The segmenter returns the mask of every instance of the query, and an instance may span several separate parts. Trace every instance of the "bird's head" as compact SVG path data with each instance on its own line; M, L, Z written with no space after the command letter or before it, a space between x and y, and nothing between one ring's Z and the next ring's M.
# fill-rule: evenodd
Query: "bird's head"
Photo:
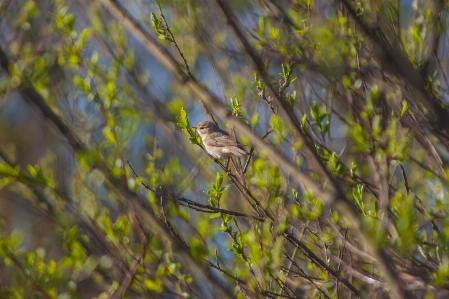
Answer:
M213 123L214 122L207 121L203 121L194 126L192 127L195 128L197 130L200 135L209 134L207 133L212 133L218 130L218 126Z

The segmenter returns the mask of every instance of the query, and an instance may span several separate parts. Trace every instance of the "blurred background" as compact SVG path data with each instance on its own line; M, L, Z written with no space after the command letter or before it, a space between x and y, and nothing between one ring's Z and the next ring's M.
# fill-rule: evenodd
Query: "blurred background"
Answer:
M118 2L122 17L113 12L115 1L55 0L1 0L0 11L0 298L444 298L448 295L447 214L447 174L449 130L447 106L447 7L443 1L329 1L325 0L245 1L211 1L201 0L171 1L131 0ZM245 169L244 181L223 159L215 163L203 150L192 126L203 120L216 120L220 127L236 136L250 154L239 161ZM321 197L308 182L302 182L275 158L253 144L229 119L240 119L324 192L341 198L356 214L355 219ZM159 54L137 37L139 29L149 34L177 60L185 78L194 78L229 111L226 117L213 109L173 71L168 71ZM242 47L242 39L248 41L253 53ZM231 26L236 21L240 39ZM135 20L134 28L125 20Z

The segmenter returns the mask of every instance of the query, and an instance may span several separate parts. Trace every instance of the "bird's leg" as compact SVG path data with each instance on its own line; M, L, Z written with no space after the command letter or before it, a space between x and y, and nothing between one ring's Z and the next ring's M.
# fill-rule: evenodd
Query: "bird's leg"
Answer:
M227 173L230 172L230 165L229 161L230 163L230 158L228 158L230 157L226 158L226 162L225 167Z
M244 173L242 167L241 162L239 158L236 158L236 162L231 156L231 162L236 172L236 175L242 185L244 186L246 185L245 180Z

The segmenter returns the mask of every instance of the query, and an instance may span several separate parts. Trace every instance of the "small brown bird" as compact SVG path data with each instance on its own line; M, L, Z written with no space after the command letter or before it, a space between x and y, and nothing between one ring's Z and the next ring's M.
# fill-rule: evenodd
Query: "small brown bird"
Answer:
M225 131L221 129L217 125L212 122L208 121L202 121L193 127L197 130L202 140L204 146L207 152L212 156L216 158L226 158L234 156L240 157L247 154L241 145L231 136Z

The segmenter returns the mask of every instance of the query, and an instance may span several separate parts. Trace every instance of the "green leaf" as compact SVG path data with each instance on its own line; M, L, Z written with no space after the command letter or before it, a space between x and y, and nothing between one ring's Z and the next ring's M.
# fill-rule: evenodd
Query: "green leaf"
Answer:
M144 282L144 284L145 288L151 291L158 293L162 293L163 289L163 284L161 280L159 279L153 280L149 279L145 279Z
M202 261L204 258L207 252L205 245L205 244L198 239L199 238L193 237L190 243L190 251L195 259L200 260Z
M251 120L251 125L252 127L256 127L259 123L260 117L260 113L258 112L256 112L253 116Z
M13 168L8 164L4 163L0 163L0 173L1 173L5 175L9 175L14 176L16 174L14 168Z
M96 64L98 63L100 56L100 55L98 51L93 51L91 58L91 63L95 65Z
M284 63L282 63L282 71L281 75L283 78L287 78L289 73L289 68L288 64Z
M242 112L241 111L242 104L239 101L236 95L230 99L231 103L232 115L238 118L242 118L244 117Z
M371 136L372 134L373 139L377 139L382 130L381 125L380 127L381 117L382 116L376 115L375 114L372 120L372 131Z
M351 165L350 173L351 177L354 177L355 173L357 170L357 164L354 162L352 162Z
M403 100L402 103L403 104L400 112L399 117L402 118L409 110L408 102L405 100Z
M160 29L161 21L163 20L159 20L154 13L152 13L150 14L152 25L152 26L156 31Z
M216 179L216 189L220 189L222 185L223 179L223 175L217 172Z
M109 81L106 86L107 91L110 96L114 95L116 89L116 85L114 81Z
M292 205L291 209L292 215L296 217L296 218L300 218L301 212L300 213L300 208L298 206L294 205Z
M188 118L187 119L187 114L183 107L182 106L180 113L180 114L177 118L178 122L177 124L180 128L185 129L186 129L190 128L190 124Z
M271 122L275 130L281 132L283 128L283 124L280 118L277 114L274 114L271 118Z
M39 169L37 165L36 168L31 165L27 165L27 167L28 171L33 178L34 178L38 175Z
M116 141L116 139L114 133L113 133L111 128L109 127L104 127L103 132L103 134L108 141L114 144L118 143Z
M360 184L358 184L356 188L355 186L352 190L352 193L356 203L361 212L362 212L363 216L366 216L365 209L365 205L363 201L363 197L364 185Z
M301 126L304 130L307 122L307 114L304 114L301 120Z
M291 105L289 106L293 107L297 100L297 95L296 91L292 91L294 92L287 94L287 102ZM295 80L290 81L292 82Z
M1 189L7 186L13 182L14 180L14 178L10 177L4 177L0 179L0 189Z
M266 18L265 16L261 16L259 19L259 31L260 33L264 33L266 29Z
M369 143L369 139L368 135L362 128L359 124L355 124L352 129L351 132L351 136L354 141L355 141L356 145L356 149L361 152L369 151L370 147Z

